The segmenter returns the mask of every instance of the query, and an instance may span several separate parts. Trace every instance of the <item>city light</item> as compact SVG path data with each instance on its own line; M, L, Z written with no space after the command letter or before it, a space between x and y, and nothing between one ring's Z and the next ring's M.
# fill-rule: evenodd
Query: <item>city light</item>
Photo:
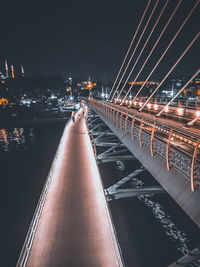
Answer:
M196 117L200 117L200 110L199 110L197 111L196 112Z
M184 111L184 109L183 108L179 108L177 109L178 115L183 115Z
M149 102L147 105L148 109L152 108L151 107L151 104Z
M169 111L168 105L167 107L165 107L164 111L167 112Z

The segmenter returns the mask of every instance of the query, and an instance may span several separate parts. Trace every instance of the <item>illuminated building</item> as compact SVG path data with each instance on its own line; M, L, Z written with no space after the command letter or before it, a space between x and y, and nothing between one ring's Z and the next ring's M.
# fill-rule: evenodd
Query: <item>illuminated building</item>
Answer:
M24 76L25 72L24 74L24 68L22 64L21 67L21 74L23 78Z
M14 67L15 66L11 65L11 76L13 80L15 78L14 73Z
M5 60L5 67L6 77L8 78L9 77L8 68L7 60Z

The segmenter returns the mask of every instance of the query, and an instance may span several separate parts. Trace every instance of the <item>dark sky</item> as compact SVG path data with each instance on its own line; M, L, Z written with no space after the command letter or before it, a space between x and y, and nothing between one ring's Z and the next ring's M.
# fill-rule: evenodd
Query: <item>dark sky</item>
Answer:
M90 76L95 79L106 80L113 80L116 76L118 70L147 3L145 0L120 1L119 5L113 1L94 1L90 3L83 1L38 1L31 0L22 2L16 1L5 1L1 6L0 22L1 28L0 55L0 70L3 70L3 62L5 58L8 60L9 64L14 64L17 70L19 64L24 64L25 71L29 73L57 73L63 76L69 73L78 78L84 78ZM155 73L152 78L159 79L165 74L200 29L200 3L199 5L174 44L163 60L161 65ZM139 79L144 79L147 75L179 27L182 22L193 6L196 0L183 0L181 5L177 13L154 53L142 73ZM199 47L200 49L200 37L172 75L180 76L184 75L189 76L193 74L199 66L200 58ZM178 1L179 0L169 0L169 4L144 53L136 68L135 73L136 74L166 22L168 18ZM145 41L165 1L160 0L150 24L139 48L140 49ZM156 1L152 0L149 10L148 15Z

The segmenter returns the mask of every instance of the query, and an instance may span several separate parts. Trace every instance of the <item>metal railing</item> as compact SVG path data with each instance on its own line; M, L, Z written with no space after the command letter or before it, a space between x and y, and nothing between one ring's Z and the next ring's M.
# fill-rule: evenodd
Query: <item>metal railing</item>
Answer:
M22 267L26 266L27 261L30 253L34 238L36 232L37 226L39 222L40 216L42 212L50 185L53 178L52 178L54 171L57 159L61 149L62 144L63 136L62 137L57 150L52 164L48 175L46 181L44 185L37 205L35 211L29 228L19 257L16 267ZM71 121L69 119L66 125Z
M185 100L176 100L169 106L164 109L162 116L169 117L184 119L184 120L189 121L196 118L198 120L200 120L200 100L191 101ZM149 102L144 108L143 111L146 112L157 115L165 106L170 100L171 99L152 98ZM132 108L136 110L139 110L145 102L147 98L141 97L133 101L129 100L125 100L123 101L120 99L115 99L115 103L121 105L127 106Z
M191 132L187 130L164 123L156 121L153 119L137 113L132 110L128 111L122 108L101 102L94 99L90 99L90 103L92 107L96 112L101 114L126 133L130 135L131 139L137 138L141 147L145 145L149 147L152 157L156 154L166 162L166 168L168 169L175 168L187 178L190 182L192 191L200 187L200 135Z

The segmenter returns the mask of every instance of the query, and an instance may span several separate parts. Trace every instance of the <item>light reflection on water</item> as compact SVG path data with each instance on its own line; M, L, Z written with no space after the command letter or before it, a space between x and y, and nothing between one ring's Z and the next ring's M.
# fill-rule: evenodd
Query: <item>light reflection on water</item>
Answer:
M144 203L147 207L151 208L153 214L155 218L161 225L164 230L166 235L174 242L176 242L176 246L177 250L181 252L184 255L188 253L189 251L188 245L189 241L186 234L177 227L173 221L173 220L170 215L166 213L163 206L154 199L154 195L150 194L146 195L138 196L138 199ZM132 185L136 188L140 188L144 186L144 182L143 182L137 178L132 179ZM125 170L125 166L123 162L121 161L117 161L117 166L119 171L122 172Z
M0 129L0 150L6 151L10 151L13 148L20 147L24 145L25 145L27 137L29 138L33 138L34 136L34 129L32 128L26 129L26 133L24 128L18 128L6 129L2 128L4 129Z

